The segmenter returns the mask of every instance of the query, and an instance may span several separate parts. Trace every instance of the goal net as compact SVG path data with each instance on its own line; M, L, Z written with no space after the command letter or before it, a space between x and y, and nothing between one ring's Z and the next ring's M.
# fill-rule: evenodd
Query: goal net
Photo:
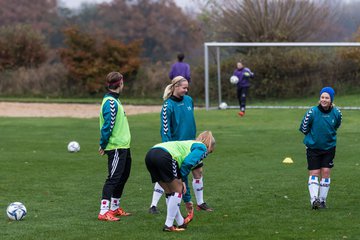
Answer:
M204 42L205 106L207 110L214 109L218 109L222 102L227 102L228 108L239 108L236 93L236 86L232 84L228 81L236 67L236 62L241 59L245 63L245 67L249 67L255 74L255 78L251 80L250 93L250 97L263 98L282 98L291 97L297 94L297 96L309 96L313 93L317 92L322 86L328 85L345 90L349 90L355 84L357 88L360 88L360 43L354 42L272 42L244 43L231 42L227 43L223 42ZM268 106L258 106L264 108Z

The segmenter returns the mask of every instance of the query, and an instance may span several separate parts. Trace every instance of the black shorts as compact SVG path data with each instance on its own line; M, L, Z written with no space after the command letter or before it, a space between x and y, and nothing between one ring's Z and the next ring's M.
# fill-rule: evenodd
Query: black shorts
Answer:
M312 149L308 148L307 147L306 151L308 166L308 170L315 170L323 168L332 168L334 165L333 160L335 157L336 146L332 148L327 150Z
M150 172L151 178L153 183L161 181L164 182L170 182L174 180L175 179L181 179L180 168L179 170L178 164L176 160L172 159L172 157L169 153L164 150L160 148L153 148L151 149L150 149L145 158L145 162L148 170Z

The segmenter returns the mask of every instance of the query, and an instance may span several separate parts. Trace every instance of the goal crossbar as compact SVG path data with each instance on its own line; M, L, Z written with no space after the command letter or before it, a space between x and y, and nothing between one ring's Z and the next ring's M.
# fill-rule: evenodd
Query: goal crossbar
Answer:
M223 47L360 47L360 42L204 42L204 62L205 82L204 87L205 85L205 104L206 110L210 110L209 91L209 49L212 47L216 47L216 58L217 72L218 94L218 106L222 102L221 89L221 83L220 60L220 48Z

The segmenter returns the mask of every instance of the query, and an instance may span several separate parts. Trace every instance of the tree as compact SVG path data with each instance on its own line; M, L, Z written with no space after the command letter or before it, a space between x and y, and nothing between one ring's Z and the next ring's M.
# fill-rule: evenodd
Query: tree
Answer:
M31 25L35 29L44 33L48 33L52 31L51 26L51 22L57 18L57 0L30 0L32 1L24 0L0 0L0 25L5 26L17 24L24 24Z
M79 28L69 28L64 31L66 48L60 49L60 56L63 63L69 71L69 75L72 81L68 84L70 89L81 90L91 94L97 93L104 88L104 77L108 72L115 71L120 71L131 84L131 82L136 74L140 64L140 46L141 42L137 41L132 42L127 45L121 42L104 35L102 39L98 41L94 35L79 31Z
M136 40L142 40L143 56L153 60L168 60L174 58L174 52L181 51L191 51L200 44L201 36L201 32L197 21L184 14L181 9L175 4L173 0L140 0L136 1L126 0L115 0L109 3L106 3L95 6L87 6L75 19L77 24L86 31L96 29L100 29L109 36L127 43Z
M308 41L318 38L326 31L329 26L329 22L334 20L332 11L333 7L329 2L323 1L300 0L227 0L225 1L208 1L207 10L204 15L211 15L213 30L217 31L216 40L224 41L227 40L242 42L269 41Z
M0 70L9 69L15 69L21 67L25 67L29 68L38 66L46 60L47 56L47 49L44 40L44 36L39 32L35 30L29 25L12 25L14 26L0 27Z

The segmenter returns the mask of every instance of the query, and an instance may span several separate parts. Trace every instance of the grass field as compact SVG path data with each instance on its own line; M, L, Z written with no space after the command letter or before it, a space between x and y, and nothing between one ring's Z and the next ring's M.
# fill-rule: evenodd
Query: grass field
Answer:
M205 199L215 212L195 212L194 220L184 233L165 233L161 231L165 218L165 204L163 198L159 206L162 213L156 216L147 213L151 198L153 186L144 163L144 155L150 147L160 141L159 130L159 114L151 114L128 116L132 134L132 151L133 161L131 175L125 188L122 205L128 211L132 212L133 216L124 218L119 222L101 222L97 220L101 191L106 175L106 157L100 157L97 153L99 132L97 119L39 118L0 118L0 239L197 239L360 239L359 175L360 171L359 147L360 141L360 111L343 110L343 124L338 133L338 145L328 202L328 209L319 211L311 210L308 196L305 151L302 141L303 135L297 130L305 110L280 110L252 109L247 111L246 117L238 119L236 110L214 111L196 110L198 132L207 129L212 130L217 141L216 151L205 159ZM21 201L27 206L28 214L24 220L19 222L12 222L7 219L5 211L7 204L15 201ZM73 154L66 152L66 145L71 140L77 140L81 145L81 151ZM281 161L286 157L291 157L295 164L285 165Z

